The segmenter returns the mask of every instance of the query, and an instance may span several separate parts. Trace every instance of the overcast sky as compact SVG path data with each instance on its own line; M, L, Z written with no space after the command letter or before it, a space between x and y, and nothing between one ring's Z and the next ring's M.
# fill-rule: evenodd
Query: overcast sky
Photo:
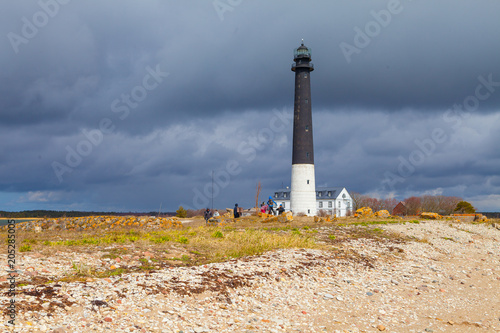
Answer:
M175 210L180 205L191 209L211 206L212 176L214 172L214 207L252 206L257 182L263 183L261 201L283 185L290 186L294 73L290 70L294 50L302 40L311 49L315 70L311 75L316 178L316 186L343 186L349 190L383 198L390 196L402 199L413 195L434 194L461 196L481 211L500 211L500 2L496 0L306 1L290 0L144 1L50 0L28 1L1 1L0 26L0 210L56 209L61 210L138 211Z

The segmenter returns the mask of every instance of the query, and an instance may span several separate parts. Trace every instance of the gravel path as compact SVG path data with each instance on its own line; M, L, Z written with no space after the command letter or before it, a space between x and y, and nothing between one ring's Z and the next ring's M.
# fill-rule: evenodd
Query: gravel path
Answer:
M2 319L3 330L9 332L287 332L500 332L500 231L490 225L450 224L441 221L416 224L394 224L376 227L420 239L412 242L379 241L360 239L339 243L336 251L303 250L279 250L259 256L194 267L163 268L152 273L129 273L110 278L68 283L30 284L17 288L16 304L18 308L15 330L6 326L7 316ZM71 260L79 260L90 265L113 264L100 258L102 254L56 253L48 259L32 253L18 254L20 261L18 281L28 279L61 276L71 268ZM0 301L4 309L8 301L4 281ZM2 253L0 260L7 262L6 255Z

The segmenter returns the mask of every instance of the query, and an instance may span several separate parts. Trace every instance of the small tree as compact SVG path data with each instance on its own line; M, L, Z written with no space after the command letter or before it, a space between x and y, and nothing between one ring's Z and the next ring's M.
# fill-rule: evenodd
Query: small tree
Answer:
M418 197L413 196L404 200L405 206L407 210L407 214L410 215L418 215L421 211L421 199Z
M355 192L350 192L350 195L352 199L353 203L353 211L355 211L360 208L364 207L366 203L366 200L368 197L359 193Z
M388 198L381 200L381 209L387 210L391 215L392 213L392 211L397 204L398 204L398 200L397 200L394 198Z
M178 210L175 212L177 213L176 216L181 218L185 218L187 216L187 212L181 205Z
M329 215L328 214L326 210L322 209L318 211L317 216L321 217L325 217Z
M468 202L464 201L460 201L457 205L454 211L459 213L462 214L474 214L475 212L475 208Z

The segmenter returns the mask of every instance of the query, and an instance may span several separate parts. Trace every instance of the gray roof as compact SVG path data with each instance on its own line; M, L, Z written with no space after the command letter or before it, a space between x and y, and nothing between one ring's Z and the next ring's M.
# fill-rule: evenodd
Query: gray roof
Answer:
M282 188L275 191L273 197L274 200L289 200L290 198L290 188ZM275 195L278 194L277 196ZM285 196L286 193L286 198Z
M317 187L316 190L316 198L318 199L322 199L337 198L340 193L343 189L345 187Z
M317 187L316 190L316 199L333 199L337 198L337 197L344 188L345 187ZM290 193L291 189L289 188L282 188L275 191L273 197L276 200L289 200L290 198ZM278 194L277 196L275 195Z

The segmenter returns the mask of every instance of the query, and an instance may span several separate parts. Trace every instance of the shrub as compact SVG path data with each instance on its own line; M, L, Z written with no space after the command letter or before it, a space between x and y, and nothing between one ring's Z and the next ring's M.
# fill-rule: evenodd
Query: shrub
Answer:
M465 201L460 201L457 205L454 211L463 214L474 214L476 210L475 209L469 202Z
M27 252L32 250L31 245L29 244L25 244L21 246L19 251L22 252Z
M223 233L219 230L218 230L212 234L212 237L215 238L222 238L224 237Z
M326 210L322 209L318 211L317 216L320 217L324 217L328 216L328 214Z
M184 237L185 236L180 236L176 241L183 244L187 244L188 242L188 238Z
M110 276L115 276L120 275L127 272L126 271L126 270L122 268L117 268L113 270L111 270L106 272L105 275Z
M150 242L151 241L154 243L159 244L164 243L170 241L170 237L166 236L162 236L160 237L154 237L150 238Z
M176 216L181 218L185 218L187 216L187 212L181 205L178 210L176 212Z

